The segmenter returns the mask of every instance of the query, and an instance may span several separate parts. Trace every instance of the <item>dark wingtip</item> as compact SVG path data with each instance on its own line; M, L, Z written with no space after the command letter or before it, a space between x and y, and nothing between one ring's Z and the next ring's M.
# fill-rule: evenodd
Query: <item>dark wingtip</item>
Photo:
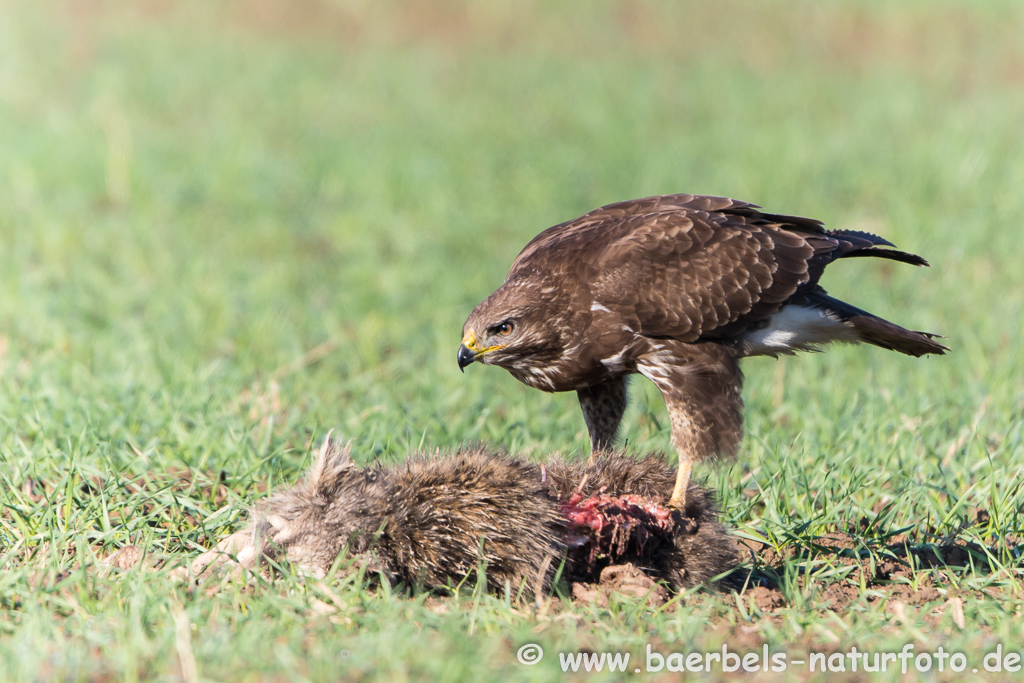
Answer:
M930 267L930 263L926 260L918 255L894 249L869 247L859 249L841 254L844 258L855 257L871 257L884 258L918 266Z
M835 235L857 237L866 240L877 246L881 245L895 248L896 245L882 237L873 233L864 231L850 230L836 230L831 232Z

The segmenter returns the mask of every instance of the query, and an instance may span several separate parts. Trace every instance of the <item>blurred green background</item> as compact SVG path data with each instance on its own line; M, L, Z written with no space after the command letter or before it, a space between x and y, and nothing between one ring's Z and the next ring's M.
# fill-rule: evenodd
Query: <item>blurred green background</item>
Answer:
M698 472L721 492L727 522L755 534L812 533L898 500L892 527L949 525L972 506L998 509L998 534L1016 533L1024 403L1024 358L1019 341L1024 295L1024 6L1017 2L786 2L610 0L583 2L332 1L149 2L0 3L0 463L5 484L0 514L11 607L41 566L55 577L87 545L102 553L132 542L159 552L195 552L236 526L256 490L296 478L314 441L334 427L362 461L402 459L413 450L482 441L536 458L588 450L585 430L574 395L530 391L501 370L455 365L462 322L476 303L499 285L518 250L540 230L608 202L672 191L726 195L841 227L876 232L931 261L933 269L858 261L832 267L823 282L833 295L912 328L944 334L953 354L917 360L865 346L745 364L748 433L739 462ZM134 498L112 488L104 507L72 492L87 478L180 469L224 474L232 511L205 527L142 525ZM623 435L634 450L667 449L669 428L662 400L651 384L637 377ZM8 645L44 651L45 620L56 608L40 606L36 622L16 610L0 618ZM28 479L49 482L54 497L33 504L20 493ZM100 601L84 611L120 619L119 607ZM247 660L277 675L254 640ZM181 504L201 520L215 512L196 501ZM116 507L125 508L121 524L101 520Z

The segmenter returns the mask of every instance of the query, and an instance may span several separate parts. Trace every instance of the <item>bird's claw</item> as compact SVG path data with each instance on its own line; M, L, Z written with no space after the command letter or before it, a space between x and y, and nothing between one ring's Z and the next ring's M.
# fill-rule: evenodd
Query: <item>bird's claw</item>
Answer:
M683 510L676 508L672 508L672 519L676 530L680 533L686 535L695 535L699 530L699 525L697 521L687 516Z

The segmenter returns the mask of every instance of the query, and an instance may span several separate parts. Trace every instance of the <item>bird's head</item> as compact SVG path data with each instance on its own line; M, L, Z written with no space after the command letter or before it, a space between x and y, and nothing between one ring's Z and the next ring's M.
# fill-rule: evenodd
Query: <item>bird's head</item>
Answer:
M462 343L458 352L458 362L461 369L474 362L501 366L514 372L547 361L560 352L562 345L558 325L550 324L557 308L552 299L534 296L533 287L507 282L475 308L464 325Z

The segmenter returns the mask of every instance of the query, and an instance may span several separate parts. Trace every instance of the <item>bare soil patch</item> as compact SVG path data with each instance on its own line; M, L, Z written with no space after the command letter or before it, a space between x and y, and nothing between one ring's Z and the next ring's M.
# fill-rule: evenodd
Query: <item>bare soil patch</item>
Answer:
M942 543L914 543L906 535L896 536L883 545L870 545L853 535L836 531L817 538L809 547L793 548L781 554L764 544L746 540L739 543L742 549L756 557L758 568L747 572L744 581L747 585L743 593L761 612L770 613L785 607L787 603L779 584L785 564L800 567L804 586L814 579L815 570L822 565L851 568L847 578L822 585L820 594L821 608L836 611L841 610L862 599L869 603L881 601L897 601L907 605L922 605L948 599L949 595L940 572L927 571L944 568L970 568L982 572L990 571L995 558L1006 552L1007 548L988 547L958 537L945 539ZM862 593L861 582L869 590ZM1012 553L1015 546L1012 542L1009 548Z

